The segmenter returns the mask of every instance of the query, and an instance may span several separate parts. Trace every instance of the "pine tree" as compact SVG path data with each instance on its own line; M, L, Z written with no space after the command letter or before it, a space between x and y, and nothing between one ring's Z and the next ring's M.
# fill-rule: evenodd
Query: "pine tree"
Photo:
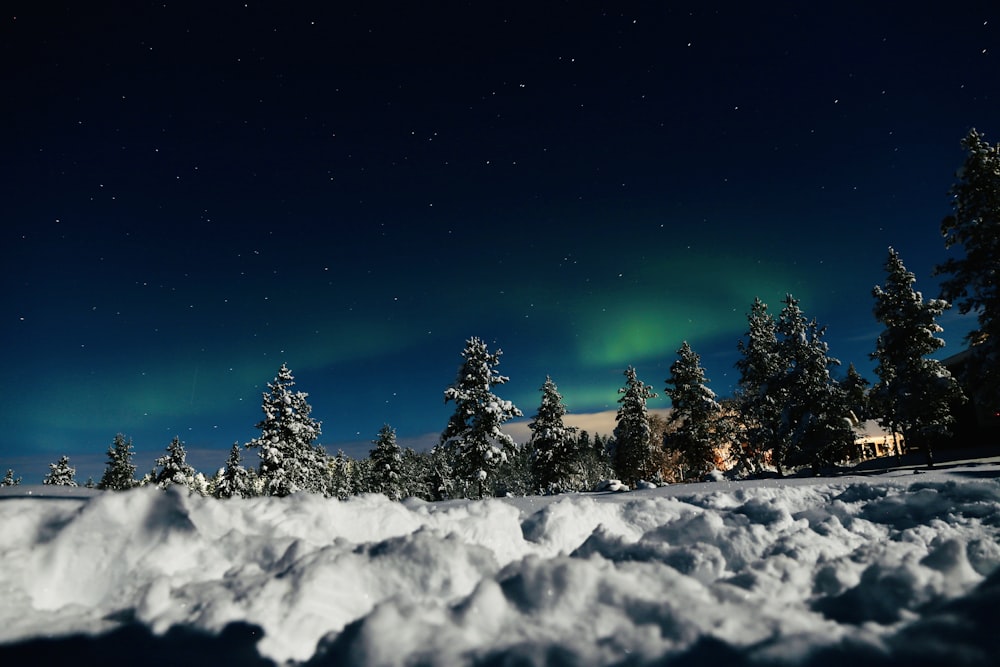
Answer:
M62 455L58 462L49 465L50 471L43 480L43 484L47 485L77 487L78 485L75 479L76 470L69 465L69 460L68 456Z
M4 477L0 482L0 487L13 486L20 485L22 481L22 477L15 477L12 469L7 469L6 473Z
M663 482L670 483L675 483L684 480L684 466L681 453L671 444L668 436L671 431L676 429L676 424L668 422L668 418L659 414L649 412L646 417L649 424L651 443L661 443L662 449L660 456L659 474Z
M614 430L615 445L615 467L620 477L634 487L641 480L651 481L659 476L661 457L661 444L652 442L650 427L647 417L647 399L658 397L650 386L638 379L634 368L630 364L625 371L626 383L618 392L622 396L617 400L620 406L616 415L616 426Z
M119 433L115 437L107 453L108 459L105 470L97 486L100 490L127 490L137 486L137 482L134 478L137 467L131 462L134 452L131 439L127 440L123 434Z
M582 486L583 490L592 490L597 489L601 482L614 478L614 472L611 448L607 440L598 434L591 439L587 431L581 431L576 448L579 453L583 475Z
M354 461L342 450L338 450L337 455L327 462L327 470L328 478L326 495L340 499L345 500L356 493L354 482Z
M564 425L564 417L567 411L557 386L548 375L541 388L542 396L538 412L528 426L532 433L529 443L531 450L531 469L536 488L548 493L556 493L573 490L579 490L581 479L578 454L574 435L577 429Z
M715 464L715 445L713 441L713 425L720 411L714 392L707 388L707 381L698 356L685 340L677 352L678 358L670 367L671 376L666 381L665 395L671 400L672 406L669 423L675 427L664 435L664 445L680 452L684 465L697 475L712 470Z
M455 480L453 463L454 453L451 449L439 445L432 448L428 454L427 469L427 484L431 501L439 501L455 498L458 485Z
M214 483L214 496L218 498L248 497L252 494L248 482L247 471L242 464L241 448L238 443L234 443L224 467L217 474Z
M713 420L712 433L716 445L717 451L725 457L727 464L727 469L738 475L745 476L760 468L752 468L745 459L746 453L744 446L746 439L746 430L739 411L739 399L735 396L719 400L720 410Z
M306 401L308 394L293 390L295 383L291 372L284 363L274 380L268 384L269 391L263 394L262 407L265 417L257 426L262 433L245 446L258 449L260 458L259 475L263 482L266 495L285 496L298 491L323 492L325 457L314 444L321 432L320 423L310 417L311 407Z
M351 464L351 477L352 495L356 495L379 492L374 476L372 461L368 456L360 459L353 460Z
M841 384L845 394L848 408L859 424L869 419L871 413L868 389L870 385L869 381L860 375L853 363L849 363L845 378Z
M815 470L821 465L831 463L847 454L854 440L854 434L849 421L846 396L842 388L831 376L830 369L841 362L828 354L828 346L823 339L825 328L818 325L815 320L807 320L798 305L798 300L788 294L776 325L780 339L778 347L779 367L786 369L780 379L781 421L775 440L776 449L782 454L776 460L781 465L811 464Z
M508 453L506 461L501 464L494 477L493 491L496 496L519 497L538 494L538 490L532 470L532 465L534 449L528 442L520 445L515 445Z
M577 435L574 447L578 454L578 462L581 472L581 490L593 490L601 479L595 471L596 465L596 454L591 441L589 432L585 430L580 430Z
M496 371L502 351L490 354L483 340L473 337L468 340L462 354L464 361L459 370L455 382L444 393L446 403L454 401L455 411L441 436L440 445L453 453L452 465L459 482L464 485L466 498L475 490L476 497L483 498L490 473L495 473L514 451L515 444L511 436L501 431L501 426L510 419L522 416L522 412L509 400L500 399L492 391L492 387L507 383L509 379Z
M403 460L403 452L397 442L395 430L386 423L380 430L376 439L372 441L375 446L370 452L369 456L372 470L371 477L372 491L386 495L390 500L400 500L404 497Z
M411 497L427 500L432 500L433 496L429 482L430 466L430 452L421 453L411 448L404 448L402 454L402 466L401 479L403 483L403 489L402 494L404 498Z
M914 290L915 276L906 269L896 251L891 248L884 267L888 275L884 287L875 286L872 291L875 301L874 316L885 328L876 341L876 348L870 357L878 362L875 372L879 379L871 393L880 424L893 432L901 432L907 445L925 449L929 466L933 464L933 446L935 441L949 434L954 419L951 413L951 404L965 399L958 384L941 362L925 357L944 346L944 341L936 336L942 331L936 320L950 305L942 299L924 300L921 293Z
M976 312L978 327L968 335L972 360L966 367L965 378L980 405L992 411L1000 411L1000 167L1000 149L988 143L978 131L971 129L961 144L968 154L957 176L959 180L950 190L953 212L942 221L941 230L946 248L961 246L965 256L950 258L935 268L935 274L951 274L942 284L941 299L956 305L961 314Z
M761 473L769 457L774 463L774 442L781 423L781 410L780 381L784 372L778 352L777 324L764 302L756 298L747 316L748 326L745 340L738 341L738 349L742 356L735 364L740 373L737 392L738 406L744 443L737 448L736 457L749 474Z
M178 436L175 436L167 448L167 454L156 459L155 466L160 467L159 471L154 471L150 481L160 488L166 488L172 484L176 484L191 487L195 486L195 479L197 472L193 467L186 463L186 451Z

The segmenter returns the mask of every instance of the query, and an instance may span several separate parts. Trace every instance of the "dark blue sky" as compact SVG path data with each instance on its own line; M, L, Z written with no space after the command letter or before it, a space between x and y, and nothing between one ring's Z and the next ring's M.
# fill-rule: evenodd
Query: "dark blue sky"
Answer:
M546 373L557 382L573 414L613 409L627 364L660 391L676 350L686 338L700 355L717 394L729 394L746 313L755 295L777 308L786 291L827 328L831 354L866 371L879 327L871 315L871 287L883 280L882 262L892 244L928 295L938 294L932 267L947 257L938 229L962 154L958 143L971 126L999 137L996 3L942 3L917 10L888 3L627 3L366 3L352 10L341 3L132 3L132 7L25 2L4 11L0 35L5 100L2 188L4 311L2 360L9 386L0 441L0 463L36 482L62 453L97 477L115 432L133 437L141 472L178 434L206 473L221 465L231 444L253 438L264 387L286 361L322 423L326 448L363 455L383 422L393 425L404 443L428 443L448 422L442 391L454 380L466 338L475 335L504 350L500 370L512 379L500 392L533 416ZM942 319L951 354L968 328L953 311Z

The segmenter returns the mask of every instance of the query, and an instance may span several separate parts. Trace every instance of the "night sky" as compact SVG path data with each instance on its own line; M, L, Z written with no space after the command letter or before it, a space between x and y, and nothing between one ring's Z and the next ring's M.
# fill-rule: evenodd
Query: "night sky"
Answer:
M59 455L68 454L81 480L100 476L108 446L119 431L133 438L141 474L177 434L200 470L212 474L233 444L256 436L261 394L285 361L322 422L324 446L363 457L384 422L396 428L402 444L421 448L436 440L453 408L442 401L471 335L504 350L499 370L512 379L497 392L534 416L546 374L557 383L572 414L613 410L627 364L660 393L682 340L691 342L719 396L730 394L748 307L758 295L777 313L787 291L826 329L831 354L871 377L870 353L881 327L871 316L871 286L882 283L888 245L895 247L927 296L938 296L932 267L947 257L939 231L970 126L1000 141L1000 7L995 2L849 3L357 3L69 3L28 2L7 6L0 27L4 135L0 168L4 302L1 349L5 380L0 462L36 484ZM953 310L942 318L947 355L959 351L969 324Z

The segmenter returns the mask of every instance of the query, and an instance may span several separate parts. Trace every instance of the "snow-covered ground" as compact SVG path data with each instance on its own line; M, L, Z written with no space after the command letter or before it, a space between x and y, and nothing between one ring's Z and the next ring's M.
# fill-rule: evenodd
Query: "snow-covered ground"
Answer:
M310 496L222 501L149 488L122 493L17 486L0 490L0 664L212 665L229 664L403 665L524 664L577 665L1000 665L1000 464L970 463L921 474L908 470L877 475L759 482L716 482L623 493L430 504L365 496L342 502Z

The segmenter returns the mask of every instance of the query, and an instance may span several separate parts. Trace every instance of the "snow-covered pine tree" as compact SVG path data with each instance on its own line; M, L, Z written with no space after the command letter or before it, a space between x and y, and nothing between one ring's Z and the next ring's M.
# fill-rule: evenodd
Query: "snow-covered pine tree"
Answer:
M351 466L351 475L352 495L357 495L376 492L373 480L373 468L371 459L367 457L363 457L358 459L353 460Z
M581 474L581 490L591 490L595 488L595 484L601 481L602 477L598 477L594 480L597 457L588 431L582 429L576 434L574 448L577 452L578 456L578 464ZM604 478L611 477L609 473Z
M682 462L682 455L677 449L669 446L668 432L672 427L666 416L650 412L646 416L650 429L651 443L660 443L662 447L660 469L662 482L675 483L684 479L684 471L686 467Z
M746 430L740 415L738 398L734 396L719 400L720 411L713 420L712 434L718 452L726 457L727 469L738 475L743 476L749 475L752 471L744 459L745 454L744 449Z
M404 497L403 460L403 452L397 442L396 431L389 424L384 424L379 431L376 439L371 442L376 446L370 451L371 470L370 483L373 492L381 493L392 500L400 500Z
M402 469L401 478L404 485L402 493L404 498L411 497L427 500L432 500L433 496L429 482L430 462L430 452L421 453L411 448L405 448L402 453Z
M579 453L582 476L582 490L595 490L601 482L613 478L614 471L611 451L606 440L596 434L592 439L587 431L581 431L577 440L576 448Z
M872 402L880 423L892 432L901 432L907 445L925 450L929 466L933 464L933 447L936 441L949 434L954 421L950 406L965 399L955 380L941 362L926 357L944 346L944 341L936 336L942 331L936 320L950 305L943 299L924 299L921 293L914 290L915 275L907 270L895 250L889 247L889 254L884 267L887 273L885 285L873 287L874 316L885 328L876 341L876 348L870 357L878 362L875 372L879 379L871 392Z
M961 143L968 155L957 176L959 180L950 190L953 212L942 221L941 230L946 248L961 247L965 254L961 257L951 257L935 268L935 274L951 274L942 284L941 298L956 305L961 314L976 312L978 328L968 334L972 359L966 366L964 378L981 408L994 413L1000 411L1000 166L1000 147L987 143L983 134L972 128Z
M136 486L137 482L134 478L137 467L131 462L134 452L131 439L127 439L123 434L119 433L115 437L107 452L108 461L101 479L98 483L97 488L103 490L127 490Z
M6 473L2 480L0 480L0 487L11 486L15 486L20 485L22 481L22 477L15 477L13 469L7 469Z
M496 372L502 350L490 353L482 340L475 337L468 339L462 355L465 362L460 366L455 383L444 391L445 402L455 402L455 411L440 438L440 445L451 453L451 462L458 482L464 486L465 497L484 497L486 488L494 484L488 477L505 462L516 446L511 436L501 430L501 426L510 419L522 416L522 412L510 401L499 398L492 391L494 386L505 384L510 379Z
M848 367L845 379L840 383L846 395L848 409L860 423L870 419L869 387L871 383L859 373L852 362Z
M452 462L454 451L439 444L431 449L427 457L427 479L426 483L429 491L429 500L438 501L451 499L456 496L456 488L460 485L456 483Z
M713 440L713 426L720 413L720 407L713 392L707 386L704 370L700 364L700 358L685 340L677 352L678 357L670 367L671 376L666 381L665 396L671 400L672 408L668 422L674 427L665 433L664 445L681 453L683 464L694 474L706 473L715 467L715 444Z
M310 417L311 407L306 400L308 393L292 390L295 384L293 376L287 365L283 364L272 382L268 383L269 391L263 394L262 407L264 419L256 425L261 431L260 435L246 444L247 448L257 448L260 458L259 475L264 485L265 495L286 496L297 491L324 492L324 470L326 458L314 444L321 432L321 424Z
M49 465L50 470L43 480L43 484L47 485L77 487L78 485L75 479L76 469L70 466L68 456L64 455L57 462Z
M780 380L784 372L778 353L777 325L766 304L756 297L747 316L748 328L744 340L738 341L738 349L742 356L735 364L740 374L737 392L737 402L743 442L736 448L735 455L740 465L750 474L761 473L768 460L780 462L783 452L774 452L776 435L780 426L781 412Z
M542 397L537 413L528 426L532 433L529 443L532 451L531 468L535 488L545 493L557 493L574 490L580 490L582 481L581 477L579 453L576 448L575 427L566 426L564 420L567 410L557 386L548 375L541 388Z
M252 495L251 490L248 485L247 471L242 464L241 448L239 443L234 443L224 467L219 470L213 481L213 495L218 498L248 497Z
M847 454L854 440L854 433L850 423L845 392L830 374L831 367L839 365L839 360L828 355L828 345L823 339L825 328L818 325L815 320L807 320L794 297L788 293L777 322L777 330L781 338L778 345L780 366L786 370L780 380L781 420L775 441L784 455L777 462L786 465L812 465L814 469L837 460Z
M625 371L626 383L618 392L621 396L618 400L619 406L616 416L616 425L614 430L615 446L615 467L619 477L633 487L641 480L651 481L659 477L662 454L661 443L653 443L651 436L650 427L647 417L647 399L658 397L651 387L637 378L636 370L630 364Z
M341 500L345 500L357 492L354 483L355 463L343 450L338 450L336 456L331 458L327 462L327 469L326 496L335 497Z
M186 451L178 436L175 436L167 447L167 454L156 459L155 465L160 470L155 470L151 477L150 482L163 490L173 484L191 487L195 484L195 479L197 472L193 467L186 463Z
M530 443L517 444L508 454L508 458L501 466L495 478L494 493L498 496L512 496L521 497L539 494L532 469L534 450Z

